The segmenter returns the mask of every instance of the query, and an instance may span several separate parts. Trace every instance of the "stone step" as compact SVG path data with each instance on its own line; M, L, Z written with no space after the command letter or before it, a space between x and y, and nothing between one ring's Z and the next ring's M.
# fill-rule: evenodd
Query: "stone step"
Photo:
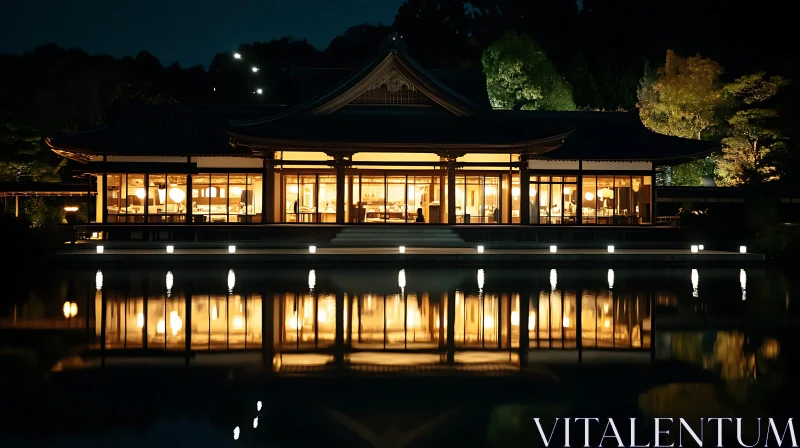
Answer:
M400 226L396 227L364 226L360 227L348 227L343 229L331 240L331 244L357 246L384 246L388 247L400 245L435 247L439 246L459 246L464 244L463 239L450 228L425 228L421 226L411 227Z

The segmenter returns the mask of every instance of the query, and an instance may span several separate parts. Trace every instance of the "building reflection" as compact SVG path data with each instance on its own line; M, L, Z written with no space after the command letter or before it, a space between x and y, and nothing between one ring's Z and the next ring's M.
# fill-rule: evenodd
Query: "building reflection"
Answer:
M477 282L448 291L418 291L403 270L398 273L398 283L383 290L347 292L317 285L318 272L309 270L307 285L300 285L297 291L265 291L258 293L236 290L236 272L230 270L221 293L199 293L182 284L180 278L168 271L161 286L147 287L139 294L132 290L109 288L98 281L95 301L96 325L95 330L104 350L133 350L138 349L197 352L210 351L255 350L270 354L319 354L342 357L359 352L398 352L439 354L444 359L455 359L455 353L477 352L496 353L504 360L524 347L531 349L608 349L647 350L651 349L653 302L655 295L614 292L613 270L608 275L608 288L583 289L558 283L558 273L552 269L546 289L495 290L483 270L478 271Z

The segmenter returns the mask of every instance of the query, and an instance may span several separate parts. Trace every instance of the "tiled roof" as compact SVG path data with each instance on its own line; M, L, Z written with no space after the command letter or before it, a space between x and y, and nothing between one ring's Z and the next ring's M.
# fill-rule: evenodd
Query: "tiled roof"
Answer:
M50 139L50 145L55 148L80 150L87 153L137 155L161 155L165 156L184 155L233 155L238 153L247 154L246 150L230 148L227 130L229 119L251 119L275 113L284 107L228 107L171 105L167 106L129 105L120 108L109 120L107 125L91 130L57 136Z

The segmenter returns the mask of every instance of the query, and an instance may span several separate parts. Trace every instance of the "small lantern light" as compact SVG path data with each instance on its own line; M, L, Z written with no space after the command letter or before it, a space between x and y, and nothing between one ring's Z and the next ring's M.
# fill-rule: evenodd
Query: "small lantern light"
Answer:
M614 253L615 249L615 246L611 245L608 245L607 248L608 253Z
M479 253L484 253L484 246L481 245L477 247L478 254Z
M99 244L96 248L97 253L100 254L104 253L104 246L100 245Z
M228 252L232 254L236 252L236 246L232 245L230 246L228 246Z
M739 252L743 254L746 253L747 253L747 246L740 246L739 248Z
M700 248L696 245L692 245L690 248L691 252L693 253L697 253L699 249Z
M701 251L705 250L704 249L704 245L700 244L702 245L698 245L698 249Z
M174 252L174 246L170 245L166 246L166 252L171 254L172 253Z
M401 253L405 253L406 249L405 246L400 246L399 248L399 252Z
M551 245L549 249L550 251L550 253L556 253L557 251L557 246L553 245Z
M317 248L316 247L316 246L311 245L313 246L309 246L309 253L316 253Z

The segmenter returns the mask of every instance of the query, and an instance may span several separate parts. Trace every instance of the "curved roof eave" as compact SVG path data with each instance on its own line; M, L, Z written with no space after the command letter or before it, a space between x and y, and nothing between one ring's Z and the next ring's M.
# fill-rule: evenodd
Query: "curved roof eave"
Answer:
M252 148L266 148L270 150L285 150L294 151L331 149L332 150L344 149L353 152L381 152L387 149L401 149L414 152L428 152L438 150L462 150L472 153L489 153L514 151L515 152L527 152L531 154L544 154L555 149L571 134L565 133L546 138L516 142L491 144L481 143L449 143L445 142L431 143L427 142L411 143L383 142L363 142L341 141L337 142L314 140L284 139L256 138L241 135L233 132L228 133L235 139L244 137L248 142L237 142L237 145ZM541 148L540 152L525 151L533 148Z

